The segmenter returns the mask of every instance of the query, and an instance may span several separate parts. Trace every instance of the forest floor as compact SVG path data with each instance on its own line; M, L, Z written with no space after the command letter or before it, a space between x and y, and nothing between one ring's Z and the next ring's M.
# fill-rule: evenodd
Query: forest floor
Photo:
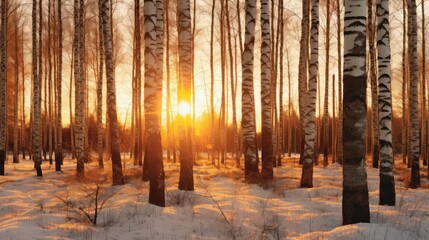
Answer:
M336 163L325 167L319 165L314 168L314 187L310 189L298 188L302 169L297 163L297 158L285 158L282 166L274 169L275 180L265 189L255 184L249 185L244 182L243 171L231 165L222 166L219 170L206 160L200 160L194 168L195 192L178 191L179 163L165 163L166 181L166 208L161 208L148 204L148 184L141 181L141 168L127 159L125 169L127 183L123 186L110 186L110 162L105 162L106 170L99 170L96 162L85 165L87 180L79 182L75 179L75 160L65 159L62 173L56 173L54 167L47 162L43 163L44 178L36 178L32 161L24 160L18 164L6 163L6 176L0 178L0 240L29 239L183 239L381 239L429 239L429 194L427 178L422 178L423 188L413 190L405 187L407 176L404 166L397 160L396 181L396 207L378 206L379 179L378 170L368 166L368 184L370 200L371 222L342 226L341 208L342 194L342 167ZM93 217L95 189L99 188L98 203L105 203L97 218L97 227L88 220ZM421 174L426 176L426 169Z

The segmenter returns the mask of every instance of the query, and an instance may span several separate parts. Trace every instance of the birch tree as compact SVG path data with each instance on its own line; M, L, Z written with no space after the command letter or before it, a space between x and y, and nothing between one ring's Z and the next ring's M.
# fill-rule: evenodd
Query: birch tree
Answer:
M378 100L377 96L378 86L376 72L376 66L374 42L374 26L373 9L373 0L368 0L368 17L367 22L368 30L369 52L369 59L371 88L372 116L372 123L373 147L372 145L373 151L373 167L378 169L379 161L379 147L380 149L379 142L380 137L379 130L379 119L378 104Z
M18 53L20 49L19 48L18 32L19 28L18 24L19 24L16 11L13 15L14 27L14 34L15 44L14 59L15 63L14 64L14 75L15 73L14 81L15 79L14 88L15 95L14 98L14 113L13 120L14 118L13 129L13 163L19 163L19 146L18 142L19 138L19 130L18 126L19 120L18 116L19 114L19 61L20 63ZM23 67L25 66L20 66Z
M7 58L6 53L7 55L6 43L7 39L6 34L6 29L7 1L3 0L1 2L1 9L0 44L0 103L0 175L4 175L4 169L6 158L6 136L7 124L6 101L7 90L6 87L6 64Z
M342 50L341 43L341 17L340 0L337 0L336 3L337 25L337 54L338 60L337 58L338 70L338 94L339 98L338 102L339 108L338 131L338 135L337 162L341 164L343 163L343 137L342 133L343 129L343 111L342 107L343 105L342 82L342 61L341 48Z
M378 21L377 34L378 64L378 101L380 121L379 125L380 131L380 197L379 201L380 205L386 205L395 206L395 188L393 168L394 163L393 156L392 131L392 116L391 93L390 60L391 56L390 49L389 24L389 0L377 0L377 17Z
M408 12L410 20L408 27L408 49L410 77L410 114L412 130L411 135L411 152L412 156L411 163L411 177L410 188L416 188L420 187L420 169L419 158L420 154L419 135L419 115L418 111L419 107L418 98L418 65L417 42L417 23L416 0L408 0Z
M301 132L301 146L300 163L302 163L304 158L304 151L303 153L304 148L305 130L305 117L307 102L306 103L307 89L307 85L308 51L308 46L309 24L309 16L308 11L309 7L309 0L302 0L302 11L301 28L300 51L299 55L298 78L298 90L299 96L298 100L299 104L299 109Z
M192 68L191 53L192 49L191 45L191 26L190 5L189 0L179 0L178 5L178 15L179 57L179 74L180 78L179 80L178 97L179 105L182 104L189 107L191 98L191 82ZM194 191L193 168L191 133L192 135L191 126L191 122L190 113L180 116L179 122L180 140L179 138L180 150L180 166L179 189L183 190Z
M425 33L426 29L425 23L426 25L425 16L425 9L424 0L421 0L422 26L421 24L422 36L422 79L422 116L422 135L421 139L422 143L421 144L422 148L421 152L423 160L423 165L428 165L427 161L428 153L427 155L428 133L427 111L426 84L426 31Z
M343 81L344 85L343 118L344 122L343 137L344 156L343 169L343 192L342 207L343 225L370 221L369 206L369 201L366 170L365 165L365 151L364 142L366 122L366 81L367 79L365 61L366 61L366 31L365 27L366 15L366 0L345 0L344 33L344 60Z
M165 207L164 178L161 137L162 79L163 47L163 37L162 2L158 0L145 0L144 5L145 41L145 54L144 58L145 64L145 87L144 95L146 142L145 154L144 161L147 161L147 165L150 176L150 180L149 203Z
M103 96L102 98L103 92L103 82L104 66L104 62L103 33L102 0L98 0L98 5L99 14L98 21L98 33L99 41L98 45L99 51L99 60L97 86L97 146L98 156L99 168L104 168L103 155L103 138L102 119L103 109L102 111L103 103Z
M283 60L284 52L283 54L284 44L284 22L285 24L284 15L284 0L279 0L278 17L278 25L277 27L279 36L277 37L280 41L279 56L280 79L279 94L279 135L278 134L279 142L279 147L278 149L279 155L277 159L277 166L282 166L282 159L284 151L284 117L283 92L284 81L283 76Z
M324 103L323 122L323 133L324 141L323 139L324 158L323 165L326 166L328 165L329 144L329 113L328 109L329 109L328 103L329 105L328 99L329 101L329 77L328 77L326 78L325 79L325 88Z
M215 119L214 102L214 22L215 12L216 0L212 0L211 14L211 18L210 39L210 114L211 140L211 144L212 150L211 154L212 162L213 166L215 163L215 155L214 144L216 140L215 134L216 136L216 134L214 126L215 126L214 119Z
M75 136L75 144L77 163L77 173L78 177L83 177L84 175L85 150L84 149L84 129L85 119L84 112L85 104L84 89L83 72L80 68L84 66L80 62L84 58L81 57L83 49L83 42L81 39L81 31L84 31L83 26L83 21L81 26L80 15L81 13L80 8L82 5L79 0L74 0L74 22L75 30L73 44L74 66L75 94L75 130L74 128Z
M402 123L404 127L402 129L402 155L403 163L405 164L407 163L408 143L408 129L407 106L407 74L406 51L406 43L407 31L406 27L407 15L406 8L407 10L406 0L403 0L402 3L403 14L402 35L402 72Z
M134 81L135 93L135 98L133 102L135 113L135 128L134 139L135 137L134 146L134 164L142 164L142 145L143 147L142 140L143 142L142 135L142 131L141 106L141 45L140 22L140 0L135 0L135 34L134 38L135 42L135 66L134 64L135 72Z
M309 69L309 78L307 100L306 115L304 116L306 120L304 158L302 169L302 174L300 186L309 188L313 187L313 163L315 158L314 156L316 117L315 119L317 91L317 83L319 63L318 59L319 45L319 8L319 0L312 0L311 9L311 18L310 41L310 45L311 51Z
M33 102L33 111L32 134L33 158L35 165L37 176L42 177L41 160L41 154L39 146L39 137L40 115L40 100L39 96L40 90L40 84L37 66L38 60L37 32L37 0L33 0L32 9L32 63L33 85L33 96L32 94ZM0 157L6 153L2 153L0 148ZM1 147L5 144L0 143ZM2 3L6 1L5 0L2 1ZM2 10L4 9L2 6Z
M112 165L112 185L120 185L124 184L122 172L122 166L119 145L119 130L117 117L116 96L115 77L114 73L113 54L112 41L111 28L110 23L111 25L109 10L110 6L108 0L102 0L102 12L103 38L104 47L105 55L106 73L107 85L107 109L109 124L109 130L110 146Z
M59 43L58 53L57 86L56 100L57 102L57 116L56 120L57 136L57 144L55 152L55 167L56 171L61 171L61 165L63 160L62 151L62 93L62 63L63 41L63 36L62 13L62 0L58 0L58 4L57 8L58 14L58 45Z
M269 0L261 0L261 40L261 107L262 141L262 180L269 180L273 179L273 162L275 159L273 154L272 133L272 115L271 92L271 75L270 44L271 39L270 36Z
M242 130L242 137L245 166L245 178L247 182L256 182L259 174L256 141L255 109L253 76L254 68L254 52L255 32L256 10L256 0L246 0L245 5L245 30L244 47L242 55L242 120L241 124Z

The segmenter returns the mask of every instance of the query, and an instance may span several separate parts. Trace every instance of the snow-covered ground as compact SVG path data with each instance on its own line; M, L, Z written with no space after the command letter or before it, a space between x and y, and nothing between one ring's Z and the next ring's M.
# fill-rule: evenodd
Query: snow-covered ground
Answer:
M205 160L201 160L194 168L195 192L185 192L177 190L179 171L179 164L165 163L167 189L166 194L167 204L165 208L156 207L148 204L148 184L140 181L140 168L132 166L131 161L127 161L125 172L128 176L126 185L111 187L109 180L109 170L100 171L95 163L85 165L89 180L82 183L75 181L75 161L66 159L62 174L56 173L55 168L47 163L43 163L44 178L35 177L32 162L25 160L18 164L7 163L6 168L7 175L0 177L0 240L29 239L216 239L404 239L429 239L429 190L423 189L411 190L404 187L401 181L396 181L397 207L378 206L378 169L368 168L371 220L370 224L341 225L342 177L341 166L336 164L326 167L316 166L314 172L314 189L298 189L301 170L295 159L284 159L284 166L275 169L275 180L267 189L244 183L242 170L230 166L217 169ZM99 202L107 200L98 217L97 227L93 226L83 214L80 208L92 214L91 210L86 209L89 199L95 195L90 193L98 186L93 179L99 179L100 192ZM403 175L397 175L396 179L403 179Z

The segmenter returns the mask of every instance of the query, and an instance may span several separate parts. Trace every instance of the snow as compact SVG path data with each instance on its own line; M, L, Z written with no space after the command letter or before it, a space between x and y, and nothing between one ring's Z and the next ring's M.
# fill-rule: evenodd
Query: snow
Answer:
M332 164L325 168L320 165L314 168L314 188L308 189L298 188L301 171L296 158L284 158L283 166L274 169L275 180L264 189L258 185L249 185L244 182L242 169L237 169L231 164L217 169L206 160L198 160L198 166L194 166L195 192L178 191L179 163L165 163L166 181L166 208L161 208L148 204L148 184L140 181L140 166L133 166L131 160L127 159L125 172L128 177L126 185L112 187L110 183L109 161L105 163L106 170L99 170L96 162L85 166L88 179L83 182L77 182L75 178L75 161L65 158L64 173L56 173L54 167L45 161L42 166L44 173L44 178L36 178L32 161L22 160L20 164L6 163L6 176L0 176L0 239L176 239L381 239L429 239L429 190L421 188L415 190L404 188L400 170L396 172L396 181L397 207L378 206L379 170L367 166L371 217L371 223L364 223L342 226L341 208L342 194L342 169L340 164ZM81 216L70 210L72 205L65 205L64 200L86 209L85 195L96 187L96 178L101 186L100 200L110 197L98 217L97 226L93 226L85 216Z

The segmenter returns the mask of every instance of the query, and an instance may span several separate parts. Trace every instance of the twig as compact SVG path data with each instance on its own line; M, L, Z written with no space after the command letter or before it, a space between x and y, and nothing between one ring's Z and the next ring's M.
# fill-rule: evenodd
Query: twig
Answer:
M222 214L225 220L228 224L229 225L231 225L226 216L224 212L221 208L218 203L213 197L207 189L206 191L208 195L216 205L219 210Z

